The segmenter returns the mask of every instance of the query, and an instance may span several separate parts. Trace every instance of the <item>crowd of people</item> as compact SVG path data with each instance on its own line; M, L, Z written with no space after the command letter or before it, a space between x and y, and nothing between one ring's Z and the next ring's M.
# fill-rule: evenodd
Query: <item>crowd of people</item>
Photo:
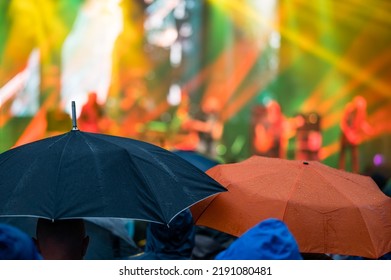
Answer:
M0 259L7 260L82 260L88 247L89 239L86 232L83 220L75 219L54 221L40 218L37 223L36 238L32 238L16 227L5 224L0 224ZM230 244L226 248L222 247L204 259L227 260L231 259L266 260L280 259L285 260L299 260L303 259L299 251L297 243L287 227L282 221L275 219L269 219L259 223L238 238L233 237ZM168 226L156 223L149 223L146 232L146 244L141 253L121 258L125 260L194 260L193 253L196 246L196 230L190 210L184 210Z
M121 257L116 260L364 260L365 258L357 256L337 255L318 253L301 252L295 238L285 223L279 219L271 218L261 221L248 230L239 237L235 237L221 232L225 237L225 243L215 235L209 234L210 240L199 239L198 231L203 228L195 225L190 211L187 209L176 216L169 226L152 222L148 223L145 234L146 242L137 254ZM36 238L33 238L18 228L8 224L0 223L0 260L83 260L89 244L89 237L86 232L84 221L80 219L59 220L55 221L41 218L37 221ZM384 260L391 259L391 252L379 258Z

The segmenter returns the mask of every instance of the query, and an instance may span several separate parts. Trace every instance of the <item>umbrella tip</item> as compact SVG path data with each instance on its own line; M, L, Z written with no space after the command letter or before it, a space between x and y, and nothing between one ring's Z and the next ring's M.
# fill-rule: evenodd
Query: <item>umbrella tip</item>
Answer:
M72 101L72 130L79 130L77 126L76 110L76 108L75 101Z
M309 162L307 161L303 161L304 166L305 165L309 165Z

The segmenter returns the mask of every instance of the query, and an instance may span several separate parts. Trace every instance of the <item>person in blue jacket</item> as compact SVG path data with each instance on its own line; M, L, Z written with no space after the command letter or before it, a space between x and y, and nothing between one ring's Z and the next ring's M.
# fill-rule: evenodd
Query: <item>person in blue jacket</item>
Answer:
M237 239L225 250L219 253L215 258L217 260L301 260L302 258L296 240L284 223L278 219L270 218L259 223L250 229Z
M26 233L15 227L8 224L0 223L0 260L40 260L43 259L34 243L32 238Z
M190 259L195 242L195 231L193 219L190 210L186 209L186 210L177 215L169 224L169 226L156 223L149 223L146 230L146 245L143 253L125 258L131 260L186 260Z

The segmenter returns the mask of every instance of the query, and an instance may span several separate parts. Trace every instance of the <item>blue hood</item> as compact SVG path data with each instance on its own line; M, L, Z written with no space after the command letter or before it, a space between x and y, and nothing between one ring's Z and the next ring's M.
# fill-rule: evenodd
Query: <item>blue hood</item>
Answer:
M170 260L190 259L195 242L195 230L192 217L191 212L187 209L176 216L169 225L169 228L165 225L154 223L148 224L146 235L146 244L144 253L133 257L130 259L137 259L146 260L151 259L162 260L166 259Z
M42 257L39 253L31 237L17 228L7 224L0 224L0 260L33 260L42 259Z
M301 260L302 258L295 239L283 222L277 219L267 219L250 229L231 244L228 248L217 255L215 259L218 260Z

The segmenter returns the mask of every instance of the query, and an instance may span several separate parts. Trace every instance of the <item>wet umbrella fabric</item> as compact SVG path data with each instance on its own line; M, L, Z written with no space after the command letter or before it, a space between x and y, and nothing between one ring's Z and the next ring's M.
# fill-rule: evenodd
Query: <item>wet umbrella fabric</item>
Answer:
M186 161L169 151L145 142L127 138L101 134L89 133L73 130L67 133L27 144L0 154L0 216L31 216L51 219L108 217L119 218L128 218L168 224L182 210L203 199L226 190L220 184Z
M195 245L192 254L192 259L213 259L216 254L221 251L227 248L230 243L235 239L235 237L220 231L210 228L202 226L196 226ZM216 160L210 158L196 151L192 150L173 150L173 154L174 153L186 160L204 172L217 165L221 163Z
M301 252L316 253L327 253L377 258L391 251L391 199L382 193L373 180L369 177L351 173L333 168L316 161L303 162L303 161L254 156L242 162L231 164L220 164L207 171L209 175L227 187L228 191L198 203L191 208L196 224L207 226L233 235L239 236L259 222L269 218L276 218L285 222L297 240Z

